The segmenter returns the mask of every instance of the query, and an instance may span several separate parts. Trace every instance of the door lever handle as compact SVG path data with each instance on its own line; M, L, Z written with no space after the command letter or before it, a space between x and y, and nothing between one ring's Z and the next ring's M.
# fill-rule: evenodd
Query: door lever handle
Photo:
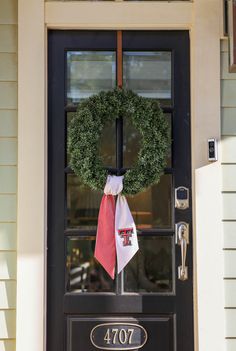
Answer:
M178 279L184 281L188 279L188 267L186 266L187 246L189 243L189 227L188 223L184 222L180 222L176 224L176 232L175 230L176 238L176 244L178 244L181 248L181 266L178 267Z

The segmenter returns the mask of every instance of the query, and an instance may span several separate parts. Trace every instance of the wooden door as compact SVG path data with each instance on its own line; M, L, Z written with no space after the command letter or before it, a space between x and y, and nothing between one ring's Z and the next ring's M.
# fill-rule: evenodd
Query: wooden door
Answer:
M159 99L164 112L171 126L172 144L168 159L168 164L160 183L128 200L138 231L140 250L121 274L117 275L114 281L109 278L106 273L93 257L98 211L102 194L90 190L84 186L68 167L67 142L67 128L78 103L83 99L102 90L113 89L117 83L117 31L69 31L49 31L48 66L48 242L47 343L47 351L67 351L128 350L141 348L145 351L193 351L192 219L191 198L191 153L190 124L189 33L185 31L123 31L123 86L134 91L143 96ZM104 165L114 172L132 167L139 148L139 135L130 123L117 122L122 124L122 128L113 124L107 125L101 144ZM188 246L176 244L176 236L183 234L186 228L189 232ZM188 268L188 275L184 281L179 270L187 247L186 264ZM185 228L182 224L190 226Z

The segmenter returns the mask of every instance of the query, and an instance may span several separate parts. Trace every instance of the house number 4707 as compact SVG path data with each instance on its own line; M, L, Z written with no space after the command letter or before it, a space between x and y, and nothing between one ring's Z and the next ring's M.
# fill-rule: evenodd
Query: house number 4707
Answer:
M128 344L132 344L132 338L134 331L134 329L128 329L108 328L106 331L104 338L105 343L108 344L114 344L114 345L118 343L123 345Z

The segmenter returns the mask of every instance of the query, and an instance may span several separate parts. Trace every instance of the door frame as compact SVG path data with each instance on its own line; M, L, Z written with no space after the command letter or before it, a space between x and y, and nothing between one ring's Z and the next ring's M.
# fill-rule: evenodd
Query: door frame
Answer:
M172 53L171 85L172 99L170 107L163 107L164 112L172 114L173 155L172 164L165 174L169 174L173 177L171 186L172 196L171 204L172 218L170 228L166 229L174 244L174 224L183 220L189 224L189 243L187 251L187 264L190 278L183 282L178 279L178 267L181 263L181 251L178 245L174 245L172 255L174 271L173 278L175 283L173 293L160 295L145 293L114 296L107 296L107 294L75 294L66 293L63 273L65 269L65 248L66 232L71 230L64 224L66 199L65 188L66 177L65 166L66 138L65 109L66 99L65 95L66 73L63 69L66 65L65 52L76 49L88 51L93 50L117 50L116 31L60 31L54 30L49 33L48 50L49 59L48 88L48 185L48 265L47 269L48 277L48 350L52 350L62 347L63 342L64 320L72 314L78 315L83 314L109 314L111 318L128 311L130 315L138 315L152 314L158 316L162 313L168 315L174 314L174 331L173 342L178 346L178 350L193 350L193 285L192 254L192 204L191 195L189 196L190 208L183 211L174 208L174 188L185 185L191 193L191 151L190 128L191 123L190 108L190 58L189 31L123 31L123 51L167 51ZM153 237L163 235L163 231L159 228L153 228ZM187 341L183 342L182 329L186 330L189 325ZM152 233L143 231L144 236ZM104 305L110 308L105 309Z
M191 66L192 118L192 163L194 238L194 267L196 280L194 285L195 317L195 342L196 350L213 349L218 351L224 349L223 251L221 220L221 195L220 162L209 165L207 160L205 147L207 138L214 136L220 140L220 58L221 14L220 2L208 0L191 3L123 3L105 5L111 10L113 6L119 6L121 12L114 14L113 23L109 21L102 3L45 3L41 0L35 0L29 3L19 0L18 15L18 37L19 63L18 80L19 84L18 107L19 126L18 131L18 222L17 265L17 351L30 351L33 344L35 351L45 350L46 280L45 266L46 262L46 203L47 181L46 177L47 151L46 139L47 127L46 97L47 67L46 57L47 49L47 28L71 28L108 29L127 28L129 21L129 27L135 29L189 29L191 33ZM91 22L91 5L98 7L95 12L100 22ZM128 14L137 6L136 18L132 19ZM214 204L214 211L205 216L206 211ZM203 52L208 59L208 64L204 64ZM210 262L218 262L218 271ZM156 24L150 24L150 18L154 18ZM128 15L124 18L120 17L123 11ZM211 235L204 234L214 232L214 241ZM79 19L85 14L84 20ZM208 94L204 94L207 88ZM31 205L37 202L37 206Z

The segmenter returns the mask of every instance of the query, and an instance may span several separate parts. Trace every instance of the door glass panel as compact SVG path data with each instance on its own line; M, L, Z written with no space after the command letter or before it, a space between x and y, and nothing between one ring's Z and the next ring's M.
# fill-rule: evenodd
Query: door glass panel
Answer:
M161 100L162 105L169 105L171 101L171 52L164 51L152 52L130 52L128 51L123 53L123 84L125 88L130 89L142 96L150 98L155 98Z
M81 228L91 230L96 230L98 214L101 200L102 196L102 192L91 190L88 186L84 185L76 175L70 174L67 177L67 227L72 228Z
M165 175L161 177L160 182L150 187L146 190L134 196L126 196L135 222L138 229L142 230L154 228L161 228L166 229L172 227L172 175ZM81 182L78 177L70 173L67 177L67 226L70 228L80 228L92 230L96 230L97 221L102 194L102 192L92 190Z
M141 230L155 228L162 228L164 229L172 227L172 175L163 175L159 183L152 186L140 193L134 196L128 196L127 199L137 228Z
M67 240L67 259L66 263L67 273L67 291L72 292L109 292L115 290L115 285L113 280L109 276L99 263L94 259L95 237L82 237L78 238L71 238Z
M98 147L99 151L99 154L102 159L103 163L105 167L113 167L113 169L116 165L116 139L114 138L115 132L115 121L109 121L105 126L102 132L100 140ZM76 114L73 112L68 112L67 115L67 127L69 127L70 122L73 117ZM70 156L67 152L67 165L69 162L69 158Z
M139 149L140 149L140 137L141 137L139 132L134 126L130 118L126 118L124 119L123 138L123 163L125 168L129 168L134 166L135 162L137 161Z
M170 135L171 141L172 139L172 115L169 113L165 113L165 115L169 125ZM167 157L167 162L166 167L172 167L172 145L171 143Z
M172 258L173 238L171 237L157 236L159 237L139 237L139 250L137 253L132 259L125 269L124 280L124 287L126 292L137 292L142 293L148 292L165 293L169 293L173 291L173 279Z
M141 138L139 131L134 127L132 122L131 119L124 119L124 129L123 134L124 132L123 141L123 158L124 166L125 168L129 168L133 167L138 158L138 154L140 147L140 136ZM167 167L171 167L172 161L172 151L170 147L170 149L167 158ZM171 114L167 113L165 115L169 124L170 128L170 132L172 135L172 118ZM115 144L114 147L115 149Z
M116 141L115 137L116 133L115 121L111 121L106 124L102 132L99 148L99 154L102 159L103 163L105 167L115 167L116 165Z
M78 103L82 99L98 93L102 90L106 91L112 89L116 86L116 56L115 52L109 51L67 51L67 103L70 104Z

